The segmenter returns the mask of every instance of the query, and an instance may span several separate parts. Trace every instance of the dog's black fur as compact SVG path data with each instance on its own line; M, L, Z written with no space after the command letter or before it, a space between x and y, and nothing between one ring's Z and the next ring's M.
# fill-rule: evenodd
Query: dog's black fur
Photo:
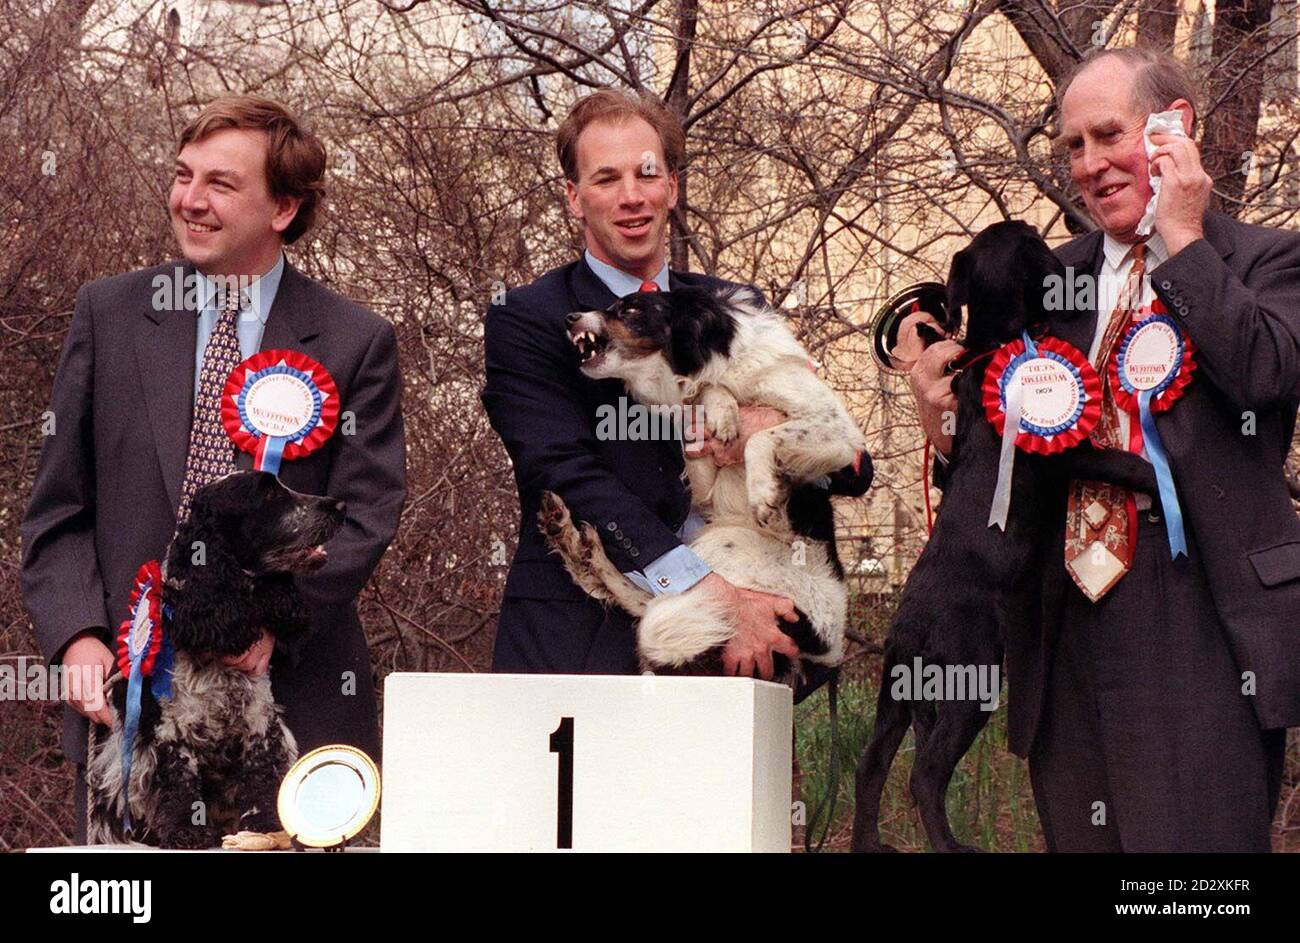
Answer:
M299 639L308 627L308 615L293 582L295 573L316 570L327 561L322 545L336 533L345 516L343 501L292 492L268 472L235 472L201 488L193 500L191 513L172 540L163 570L163 603L172 609L164 627L176 652L171 697L156 699L146 682L134 754L130 796L132 835L123 835L122 814L126 798L120 778L121 720L125 715L126 681L116 684L112 696L117 716L110 736L101 736L88 767L91 843L131 840L173 848L219 847L222 836L242 829L266 832L278 829L276 798L280 781L296 757L296 745L271 699L269 674L254 678L222 664L222 656L242 654L268 630L279 640ZM194 824L199 801L205 813Z
M1000 437L986 418L981 396L987 357L953 378L958 407L952 466L933 533L909 577L887 638L873 737L857 768L854 851L894 851L881 843L878 828L880 798L894 756L910 724L916 730L916 749L910 785L932 848L943 852L977 850L958 844L946 819L945 794L954 769L991 716L976 699L918 702L895 700L891 693L894 666L912 666L919 656L924 666L1001 666L1005 625L1014 620L1038 619L1040 570L1035 562L1048 558L1041 522L1063 516L1070 479L1109 481L1150 495L1157 490L1152 466L1135 453L1096 449L1087 441L1054 457L1016 453L1006 532L987 525L998 469ZM1035 336L1048 319L1042 304L1048 276L1064 276L1063 267L1033 228L1017 221L990 225L953 259L948 282L950 319L944 331L955 328L962 305L968 308L966 348L974 354L990 351L1019 337L1023 329ZM927 342L941 336L931 329L920 332Z
M630 346L661 351L677 375L688 376L701 370L712 356L729 352L736 330L735 321L723 297L716 292L699 286L680 286L670 291L637 292L617 300L604 310L610 332L618 332ZM610 342L611 333L598 334L588 348L578 344L579 355L584 365L602 354ZM581 314L575 312L567 319L571 326Z

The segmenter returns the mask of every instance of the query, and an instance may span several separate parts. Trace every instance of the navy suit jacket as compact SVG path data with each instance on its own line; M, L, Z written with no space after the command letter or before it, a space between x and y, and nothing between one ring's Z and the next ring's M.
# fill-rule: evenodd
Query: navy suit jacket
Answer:
M155 308L154 278L194 271L185 263L169 263L92 282L81 288L55 376L51 402L57 430L45 441L22 528L22 593L45 658L56 660L72 637L90 628L106 639L125 616L134 573L143 561L162 558L173 534L192 422L197 315L176 298L170 310ZM310 612L312 631L291 649L277 648L271 670L274 695L303 751L332 741L354 744L378 759L380 747L367 644L353 603L393 537L405 496L405 449L394 329L386 320L296 271L287 264L266 323L260 349L291 348L313 357L328 370L338 386L341 410L354 416L350 435L341 425L322 448L306 458L282 463L280 479L293 490L345 499L348 509L343 529L328 543L329 562L320 570L296 580ZM65 712L64 752L81 763L86 756L86 720L68 708ZM240 451L236 465L250 469L252 457Z
M619 399L628 395L621 380L590 380L579 371L577 355L568 337L564 319L570 312L605 309L617 299L582 258L507 293L502 304L490 306L485 323L485 383L481 399L513 462L522 515L518 548L507 578L494 651L493 670L562 673L625 673L637 670L634 639L629 617L591 599L573 583L557 557L550 553L536 524L541 492L552 491L564 500L576 520L589 522L599 529L608 558L622 571L639 570L682 543L676 533L690 513L689 491L682 479L684 464L680 440L601 440L596 434L598 408L605 404L617 410ZM737 287L733 284L704 274L670 272L670 289L682 286ZM871 467L864 455L860 476L837 482L836 492L860 495L870 481Z

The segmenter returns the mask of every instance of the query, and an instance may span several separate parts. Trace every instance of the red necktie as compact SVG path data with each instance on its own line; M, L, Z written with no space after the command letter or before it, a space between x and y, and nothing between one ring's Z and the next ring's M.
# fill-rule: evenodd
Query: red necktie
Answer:
M639 292L655 292L659 291L659 287L656 282L647 280L642 282L639 288Z
M1065 560L1070 576L1090 601L1095 602L1108 592L1131 567L1136 536L1136 508L1133 493L1107 483L1072 481L1067 511ZM1128 328L1140 301L1146 246L1140 242L1132 248L1134 261L1099 348L1096 367L1102 378L1103 390L1101 419L1092 437L1097 446L1132 450L1132 442L1123 442L1120 433L1118 411L1108 379L1108 363L1115 354L1121 334Z

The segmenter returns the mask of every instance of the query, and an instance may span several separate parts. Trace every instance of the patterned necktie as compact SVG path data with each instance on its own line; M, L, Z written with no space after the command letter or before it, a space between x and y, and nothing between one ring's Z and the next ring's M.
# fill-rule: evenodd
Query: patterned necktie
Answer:
M1118 582L1131 566L1136 535L1136 508L1133 494L1123 488L1099 482L1076 481L1071 483L1067 513L1065 547L1066 567L1075 583L1092 602L1096 602ZM1096 447L1128 449L1130 444L1122 437L1118 410L1112 394L1108 376L1109 362L1118 340L1139 306L1146 247L1140 243L1133 247L1133 263L1098 349L1097 368L1102 378L1101 418L1092 436Z
M186 520L194 495L202 486L235 470L234 447L221 422L221 395L228 377L241 360L241 352L236 330L241 294L237 289L224 292L222 309L204 351L188 451L180 505L177 516L178 524Z
M659 287L656 282L648 280L642 282L639 288L639 292L655 292L659 291Z

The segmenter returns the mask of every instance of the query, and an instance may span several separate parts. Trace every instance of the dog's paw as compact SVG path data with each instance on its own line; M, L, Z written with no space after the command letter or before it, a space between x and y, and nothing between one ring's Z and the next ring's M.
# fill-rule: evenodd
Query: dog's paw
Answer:
M756 522L760 528L777 535L783 535L789 532L790 528L787 512L788 493L782 488L777 480L771 479L750 491L750 508Z
M558 539L571 525L571 520L568 509L562 500L552 492L544 491L541 496L541 504L537 519L539 528L544 535L551 539Z
M778 534L786 534L790 529L789 522L784 506L762 503L753 505L752 508L756 521L761 528L771 533Z
M247 831L241 831L233 835L227 835L223 837L221 847L226 850L254 851L287 850L291 848L292 844L287 832L281 831L266 833Z
M735 440L740 434L741 419L739 409L734 400L729 400L721 404L716 402L706 408L705 422L710 435L724 443L729 443Z

